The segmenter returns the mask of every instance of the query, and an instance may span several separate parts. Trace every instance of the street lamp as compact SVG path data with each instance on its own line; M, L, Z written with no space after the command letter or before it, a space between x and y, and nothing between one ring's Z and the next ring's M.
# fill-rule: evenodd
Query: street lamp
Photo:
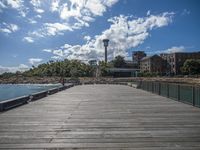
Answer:
M62 58L63 56L64 58L64 54L62 49L62 54L60 62L60 77L61 83L64 87L65 82L64 79L64 67L63 69L64 65L63 67L62 64L63 62L64 64L64 59L62 63Z
M103 39L103 41L105 49L105 61L107 64L107 50L109 39Z

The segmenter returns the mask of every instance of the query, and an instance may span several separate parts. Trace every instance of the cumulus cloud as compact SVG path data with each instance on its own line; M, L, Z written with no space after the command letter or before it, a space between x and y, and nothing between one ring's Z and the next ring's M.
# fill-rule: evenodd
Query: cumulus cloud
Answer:
M97 16L102 16L104 12L106 12L108 8L112 7L114 4L118 2L118 0L70 0L66 1L60 0L31 0L27 2L23 0L2 0L4 1L0 1L0 13L1 11L2 13L3 9L13 9L17 11L21 16L26 17L28 13L32 11L33 18L26 18L28 23L35 24L39 22L36 19L43 17L39 14L46 13L55 13L50 15L56 16L59 18L56 18L56 22L52 22L52 20L47 20L40 25L40 27L31 31L31 30L27 33L26 37L30 37L35 41L34 39L50 36L62 35L67 31L72 31L80 29L84 27L89 27L90 23L94 21ZM7 34L12 32L7 28L1 28L1 32L7 33ZM28 42L31 40L24 40Z
M10 24L3 22L4 23L0 24L0 32L2 32L8 34L15 32L19 30L19 27L15 24Z
M24 5L24 0L4 0L0 2L0 9L2 12L2 9L7 9L9 8L17 10L19 14L23 17L26 17L27 11L27 9Z
M49 36L61 35L65 34L62 32L67 31L72 31L73 29L66 23L61 23L55 22L57 23L44 23L42 28L36 31L30 32L29 31L28 35L33 41L36 38L41 37L39 38Z
M87 43L83 45L74 45L64 44L66 45L60 47L60 49L52 50L52 52L56 57L57 58L64 57L70 59L79 59L83 60L96 59L102 59L104 55L104 49L102 41L103 39L107 38L110 40L108 49L108 58L110 59L118 55L121 55L126 57L128 55L127 51L128 49L136 47L141 44L149 37L150 33L151 30L166 26L170 23L172 22L172 18L174 14L175 13L164 12L164 13L156 15L150 15L150 13L147 17L139 18L133 18L130 16L124 16L122 15L108 19L108 20L111 24L109 28L103 31L101 35L97 35L93 38L90 38L86 36L85 39L87 39Z
M35 65L39 64L40 63L44 60L40 58L30 58L29 61L30 64Z
M10 72L15 73L17 71L23 72L29 69L29 67L27 65L21 64L19 66L9 67L1 66L0 64L0 74L7 72Z
M165 53L170 53L181 52L185 52L186 50L184 46L174 46L170 48L163 51Z
M87 35L88 36L84 36L84 40L88 41L92 38L91 37Z
M33 38L38 38L50 36L62 35L67 31L73 31L79 29L83 27L89 27L89 23L94 21L96 16L102 16L105 11L110 7L115 4L119 0L86 0L71 0L67 1L53 0L45 1L47 0L31 0L31 4L33 5L34 9L37 13L42 13L47 11L48 10L41 9L46 7L43 6L49 5L50 6L45 8L49 8L48 12L49 11L57 14L58 15L60 20L56 22L49 22L43 23L40 29L35 30L28 33L28 37L29 36Z
M7 4L11 6L12 8L16 8L17 9L21 7L19 6L22 6L23 1L21 0L6 0Z
M8 27L9 28L14 32L20 29L19 28L16 24L9 24Z
M53 0L51 3L50 11L51 10L53 12L55 12L59 10L59 6L60 0Z
M67 24L55 23L46 23L45 22L44 27L43 33L45 34L44 31L45 32L44 30L45 30L46 30L46 33L46 35L51 35L62 34L61 30L62 31L68 31L66 30L71 31L72 31L71 27Z
M148 51L146 52L150 55L156 54L167 53L171 53L186 52L187 51L185 46L173 46L167 49L154 51Z

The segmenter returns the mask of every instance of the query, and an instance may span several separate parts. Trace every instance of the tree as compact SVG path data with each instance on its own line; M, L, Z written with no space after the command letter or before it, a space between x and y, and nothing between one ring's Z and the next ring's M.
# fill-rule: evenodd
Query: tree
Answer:
M112 67L112 63L108 62L107 64L105 61L100 61L99 63L99 67L101 76L109 76L110 75L108 69Z
M181 67L181 69L182 73L187 74L193 75L196 74L200 74L200 59L195 60L197 59L187 59L184 63L183 67Z
M36 67L34 67L27 71L23 73L26 76L57 76L68 77L75 76L79 77L88 76L92 76L93 69L91 66L84 63L78 60L69 60L65 59L64 61L50 61L46 63L41 64Z
M123 57L119 55L120 56L116 56L114 60L112 62L114 67L118 68L122 68L125 67L126 63L124 59L124 57Z

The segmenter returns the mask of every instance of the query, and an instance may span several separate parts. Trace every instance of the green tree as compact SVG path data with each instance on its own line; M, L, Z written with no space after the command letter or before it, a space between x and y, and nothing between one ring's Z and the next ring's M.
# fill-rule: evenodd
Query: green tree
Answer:
M187 74L193 75L196 74L200 74L200 59L195 60L197 59L189 59L185 61L183 67L181 67L181 69L182 73Z
M100 61L99 63L99 67L101 74L101 76L109 76L110 75L108 69L112 67L112 63L107 63L103 61Z
M116 56L114 60L112 62L114 67L118 68L122 68L125 67L126 63L124 59L124 57L123 57L119 55L120 56Z

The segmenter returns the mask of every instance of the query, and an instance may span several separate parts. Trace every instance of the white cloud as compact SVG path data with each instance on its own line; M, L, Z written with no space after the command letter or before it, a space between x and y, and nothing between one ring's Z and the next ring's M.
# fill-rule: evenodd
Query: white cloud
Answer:
M28 33L28 37L30 37L33 41L35 38L42 37L51 36L62 35L64 31L73 31L73 30L68 24L64 23L62 23L64 24L60 23L56 22L58 23L45 23L41 29L31 32Z
M42 51L51 53L53 51L50 49L43 49Z
M7 9L10 8L15 10L18 11L18 12L22 17L26 17L27 11L29 9L24 6L24 0L4 0L0 2L0 12L4 11L3 10L3 9Z
M73 31L79 29L83 27L89 27L89 23L94 21L96 16L102 16L105 11L110 7L119 1L117 0L70 0L66 1L54 0L45 1L47 0L31 0L31 2L30 2L33 6L34 10L35 10L40 13L42 13L45 8L45 12L48 7L43 7L45 6L49 6L49 10L48 11L55 13L57 13L61 20L60 20L56 22L47 22L42 25L41 28L28 33L28 36L34 38L51 36L62 35L67 31Z
M49 35L56 35L56 34L61 32L62 31L72 31L72 29L68 24L54 23L45 23L44 25L44 29L47 30L46 34Z
M10 24L3 22L4 23L0 24L0 32L2 32L8 34L15 32L19 30L19 27L15 24Z
M30 24L36 24L37 22L37 21L31 18L29 18L28 21Z
M40 7L42 3L42 0L31 0L30 3L35 7Z
M0 0L0 8L6 8L6 5L2 2Z
M53 12L58 11L59 10L59 6L60 0L53 0L51 3L50 11L51 10Z
M36 15L36 18L42 18L42 16L40 15Z
M48 5L49 1L50 0L31 0L30 3L32 5L33 9L36 13L41 14L45 12L44 8L45 9L49 7Z
M70 59L79 59L83 60L96 59L102 59L104 56L104 49L102 41L104 38L108 38L110 40L108 50L108 58L110 59L118 55L121 55L126 57L128 55L127 51L128 49L136 47L141 44L149 37L150 33L151 30L162 27L166 26L170 23L172 22L172 16L175 14L166 12L158 15L150 15L146 17L133 19L133 18L129 16L125 16L121 15L117 17L114 17L108 20L111 24L109 29L103 31L101 35L96 35L93 39L86 36L85 39L88 39L87 40L86 44L82 45L74 45L64 44L66 45L60 47L60 49L54 50L52 50L52 52L55 56L60 57L64 57Z
M67 44L64 45L60 47L63 49L67 49L71 47L71 45Z
M20 29L19 28L16 24L10 24L9 27L14 33L16 31Z
M60 50L54 50L51 52L55 55L60 56L58 57L63 57L63 51L59 49Z
M4 3L0 1L0 13L4 10L1 10L7 8L5 4Z
M109 7L110 7L119 1L117 0L104 0L104 4Z
M186 51L185 47L183 46L174 46L168 49L164 50L164 53L169 53L182 52Z
M152 13L151 12L149 9L147 12L147 16L148 16Z
M33 43L35 41L30 37L25 37L24 36L23 41L25 41L29 43Z
M17 71L23 72L29 69L29 67L27 65L21 64L19 66L9 67L1 66L0 64L0 74L7 72L10 72L15 73Z
M88 41L92 38L91 37L87 35L88 36L84 36L84 40Z
M93 21L94 17L97 16L102 16L104 12L105 12L107 8L112 6L113 5L119 1L117 0L86 0L88 1L82 0L69 0L69 3L65 3L61 5L59 9L55 9L58 10L61 19L65 20L69 20L71 18L75 19L75 20L74 24L78 22L80 22L80 20L84 22L85 20L88 24L88 22ZM85 26L85 24L82 24L82 26ZM56 5L58 3L57 1Z
M30 64L35 65L39 64L40 63L44 60L40 58L30 58L29 61Z
M186 47L182 46L172 46L172 47L167 49L154 51L147 51L148 54L151 55L155 54L168 53L184 52L188 51L186 49Z
M6 0L8 5L9 5L13 8L16 8L17 9L21 7L23 2L23 0Z
M12 33L9 29L5 28L0 28L0 32L6 33L7 34Z
M58 60L59 59L61 58L58 56L53 56L50 58Z
M44 10L43 9L35 8L34 10L38 13L44 13Z

